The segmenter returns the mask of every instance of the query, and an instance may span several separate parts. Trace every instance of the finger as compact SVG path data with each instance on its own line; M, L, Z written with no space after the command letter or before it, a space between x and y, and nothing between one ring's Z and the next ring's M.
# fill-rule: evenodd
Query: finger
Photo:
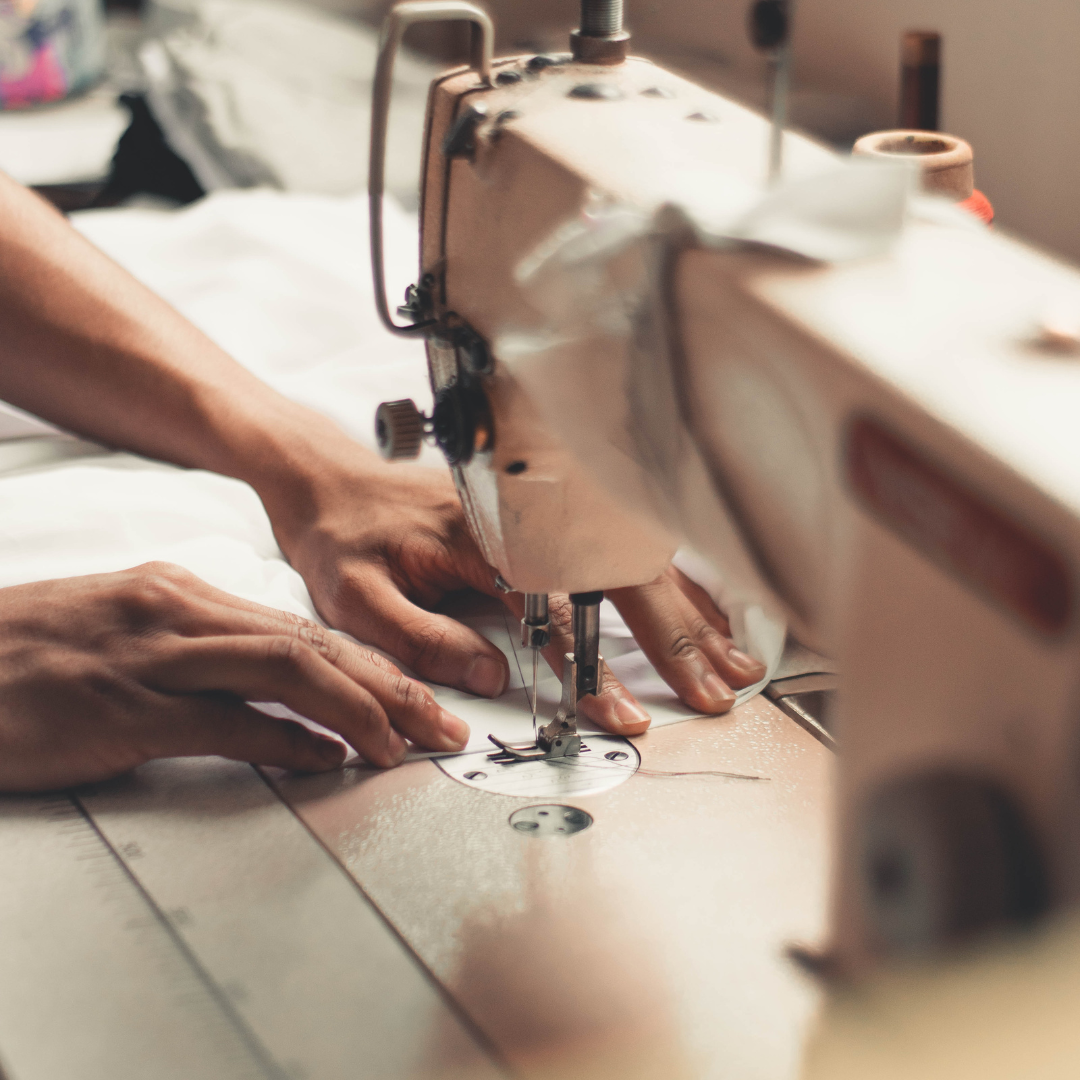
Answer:
M157 660L150 674L158 687L176 692L219 690L236 694L248 700L275 701L341 734L365 759L384 766L398 763L407 752L401 733L428 750L459 751L469 740L469 726L437 704L427 687L401 673L387 661L367 651L367 657L380 661L344 672L297 636L235 636L173 640L166 656Z
M386 768L402 761L407 749L404 740L392 727L384 710L371 694L296 639L289 637L234 637L182 639L174 643L167 656L158 659L144 680L155 689L175 693L223 692L245 700L279 702L341 734L365 760Z
M670 566L667 572L681 592L691 601L703 617L719 632L727 638L731 638L731 630L729 621L719 609L707 591L676 567Z
M424 748L442 751L460 750L469 740L469 728L464 722L439 706L430 693L421 683L406 678L393 663L378 653L358 645L316 623L296 615L220 593L216 596L205 596L193 601L187 628L190 633L203 635L186 638L191 643L222 637L292 638L311 650L358 685L366 688L381 705L393 727ZM170 656L175 653L178 641L170 635L165 646Z
M391 654L423 678L484 697L493 698L503 694L509 682L509 665L503 652L474 630L448 617L432 613L416 606L403 596L391 582L380 576L373 576L363 594L362 618L358 618L355 626L346 624L342 628Z
M729 674L729 667L724 663L730 644L700 613L675 585L671 578L665 575L648 585L610 591L609 596L622 615L640 647L661 675L687 706L707 714L727 712L735 702L735 694L720 673ZM735 670L735 685L747 685L751 681L747 674Z
M736 648L731 638L730 624L706 591L672 566L668 572L678 589L716 634L694 622L694 613L687 610L687 624L698 636L699 643L720 675L732 686L739 689L749 686L765 677L767 669L762 662Z
M578 703L579 712L604 730L627 736L640 734L648 728L651 718L628 690L609 671L605 671L601 693L583 698ZM549 598L549 609L551 644L542 652L550 667L561 679L565 653L573 653L572 614L572 603L566 594L551 594ZM524 613L524 596L520 592L502 595L504 602L519 619Z
M174 705L177 722L162 727L163 737L152 753L152 757L216 755L230 759L306 772L324 772L339 767L346 757L347 749L337 740L311 731L300 724L270 717L242 703L208 696L198 699L188 698Z
M479 634L452 619L425 611L410 602L382 574L373 574L351 587L357 601L341 598L341 608L363 613L362 617L343 620L340 628L398 658L423 678L485 697L498 697L509 683L509 666L503 653ZM168 625L181 634L198 635L281 633L299 636L348 673L355 675L355 666L366 659L395 671L391 663L353 645L310 620L230 595L169 564L149 564L139 568L138 593L159 617L168 613ZM445 727L467 732L464 723L444 713Z

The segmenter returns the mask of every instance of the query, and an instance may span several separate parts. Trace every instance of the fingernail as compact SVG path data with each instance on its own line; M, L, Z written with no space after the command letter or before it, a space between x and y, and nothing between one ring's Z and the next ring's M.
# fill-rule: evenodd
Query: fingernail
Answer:
M629 698L622 698L615 704L615 715L621 727L628 728L636 728L651 722L651 716L637 702Z
M493 658L486 656L478 656L471 663L465 674L463 682L468 691L477 695L492 698L501 695L505 688L507 679L507 670Z
M735 667L748 674L755 674L759 678L765 673L765 667L761 662L733 647L727 654L728 661Z
M722 680L715 674L710 672L701 677L701 685L717 712L727 711L734 704L736 697L732 690L724 684Z
M440 710L440 726L444 736L453 749L460 749L466 745L470 737L470 728L464 721L445 710Z
M387 749L388 755L393 766L400 764L407 754L407 744L403 737L398 733L391 729L388 734L387 741Z

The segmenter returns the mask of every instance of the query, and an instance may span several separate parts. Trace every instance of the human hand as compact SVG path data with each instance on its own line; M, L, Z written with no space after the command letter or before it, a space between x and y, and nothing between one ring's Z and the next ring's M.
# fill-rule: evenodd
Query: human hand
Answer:
M389 661L299 617L242 600L214 588L179 567L154 562L122 572L0 588L0 791L48 790L113 777L158 757L212 755L311 772L325 771L340 765L347 751L337 740L312 732L300 724L272 718L248 706L244 701L278 701L340 734L368 761L381 767L399 764L406 752L405 737L430 750L459 750L469 738L467 725L438 706L425 686L402 675Z
M470 533L452 480L445 471L404 464L386 464L356 447L348 462L322 467L307 499L284 501L264 498L281 545L306 584L320 614L329 624L396 657L423 678L491 698L505 690L510 673L503 653L471 628L430 610L448 593L468 587L501 598L519 619L525 601L521 593L502 594L495 588L495 571L486 563ZM659 578L644 586L612 590L607 593L648 658L685 704L706 714L725 713L735 702L734 691L763 678L764 666L733 648L728 623L705 592L673 567ZM604 729L621 734L638 734L649 725L650 716L610 672L601 695L581 701L582 712ZM571 604L567 596L551 596L552 644L544 653L555 672L561 674L564 653L572 651Z

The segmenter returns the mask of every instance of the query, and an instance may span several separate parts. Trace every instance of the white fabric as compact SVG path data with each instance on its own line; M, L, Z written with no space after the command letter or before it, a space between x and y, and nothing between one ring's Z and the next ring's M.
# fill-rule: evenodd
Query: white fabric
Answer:
M367 251L366 200L234 191L218 193L181 212L137 209L86 212L72 218L83 233L166 298L256 374L292 398L322 411L359 441L372 446L374 408L383 399L411 396L425 409L431 406L422 344L388 336L374 315ZM35 465L32 440L0 447L0 586L35 580L117 570L158 559L182 565L214 586L263 604L315 618L309 595L299 575L283 560L256 494L240 481L109 452L74 441L41 440ZM507 623L498 611L488 609L468 620L511 654L512 687L499 702L485 702L442 688L437 696L474 727L470 749L482 748L490 732L515 741L530 738L531 724ZM634 645L621 619L606 604L603 616L603 648L612 668L640 698L658 725L697 715L681 706ZM415 219L387 201L389 277L398 293L415 271ZM543 668L540 701L550 717L558 696L558 682ZM439 452L427 449L426 463L445 468Z

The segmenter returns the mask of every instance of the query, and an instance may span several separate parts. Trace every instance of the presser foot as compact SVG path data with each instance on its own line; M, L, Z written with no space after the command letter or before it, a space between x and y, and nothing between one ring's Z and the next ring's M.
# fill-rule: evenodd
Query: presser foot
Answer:
M488 755L489 760L502 764L576 757L585 750L576 726L578 675L577 666L571 653L565 655L563 675L562 698L559 709L552 721L542 727L535 742L517 745L509 744L490 734L488 738L498 748L496 752ZM602 687L604 666L601 656L598 660L597 681L597 692Z
M517 746L503 742L495 736L489 734L488 738L498 748L497 752L488 755L489 760L502 764L536 761L578 756L584 749L580 736L576 734L556 738L549 746L545 747L539 738L536 742Z

